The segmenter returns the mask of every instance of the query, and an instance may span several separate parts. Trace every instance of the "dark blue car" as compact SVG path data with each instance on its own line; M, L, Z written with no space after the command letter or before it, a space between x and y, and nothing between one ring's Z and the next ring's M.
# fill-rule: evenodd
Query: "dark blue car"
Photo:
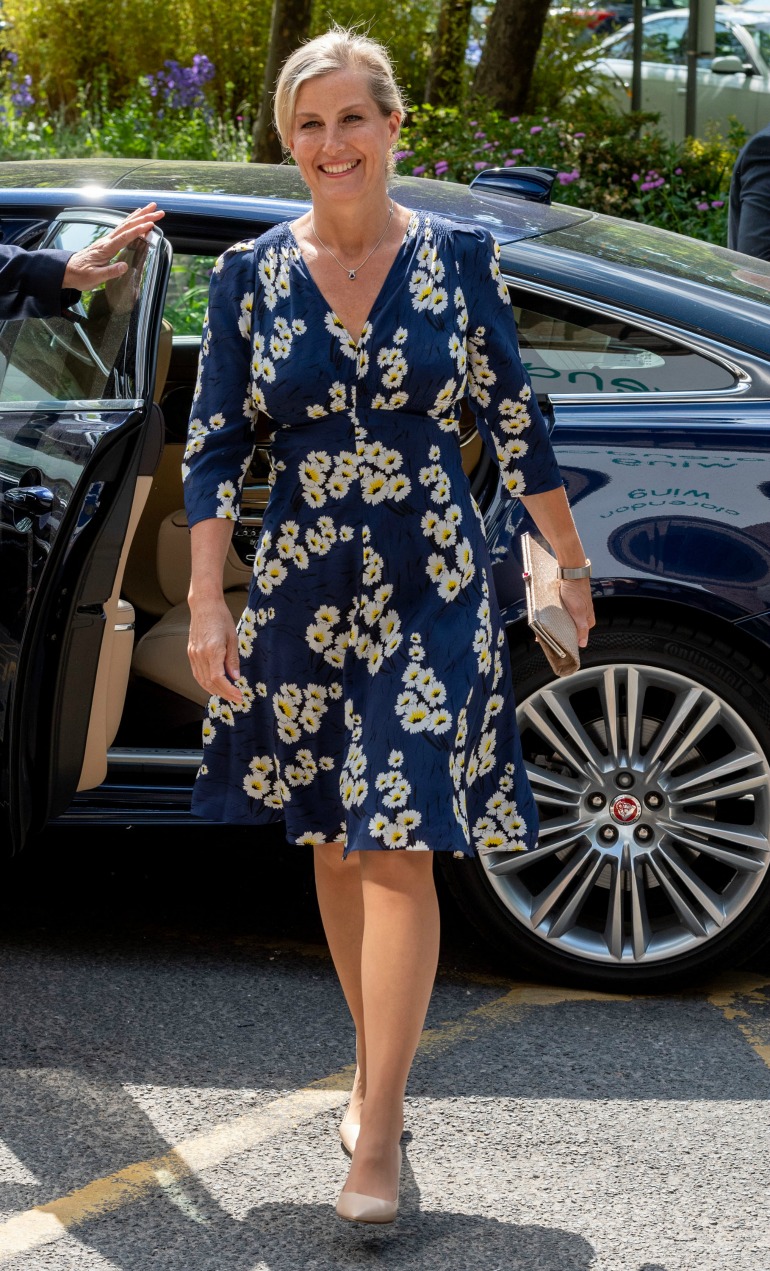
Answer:
M661 986L733 964L770 936L770 265L653 229L535 200L543 192L514 173L510 190L487 175L472 188L421 180L397 181L398 200L491 228L498 238L519 328L523 359L552 426L554 443L593 569L598 623L578 674L557 682L526 628L516 536L527 518L498 498L496 471L468 419L464 437L465 465L485 518L513 655L523 745L541 814L541 842L534 853L439 864L459 904L516 969L612 988ZM95 160L1 165L0 223L7 241L78 248L152 196L168 215L117 291L87 294L69 317L0 325L0 842L16 851L51 819L109 825L189 825L189 789L199 758L203 694L186 664L189 543L181 492L180 457L194 384L209 270L222 248L306 209L297 170L243 165ZM258 443L224 578L234 614L242 610L268 492L269 448Z

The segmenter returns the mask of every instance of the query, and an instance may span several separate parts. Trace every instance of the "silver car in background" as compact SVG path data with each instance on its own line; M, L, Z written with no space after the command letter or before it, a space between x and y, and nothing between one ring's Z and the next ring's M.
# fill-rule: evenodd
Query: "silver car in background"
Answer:
M699 58L697 77L697 136L705 136L710 124L725 136L728 132L731 117L737 119L750 136L770 122L770 3L766 10L720 6L716 12L715 56ZM642 110L660 113L660 126L675 142L684 139L689 11L684 9L651 14L643 19ZM605 55L595 68L600 80L596 90L608 94L621 109L630 110L632 66L633 27L631 23L609 37L602 46Z

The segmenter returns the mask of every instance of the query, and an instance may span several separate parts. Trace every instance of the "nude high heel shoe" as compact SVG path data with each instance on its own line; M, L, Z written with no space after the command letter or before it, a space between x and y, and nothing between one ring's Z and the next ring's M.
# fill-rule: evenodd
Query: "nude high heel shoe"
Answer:
M352 1156L356 1146L360 1130L360 1124L343 1119L339 1126L339 1134L344 1149L348 1155Z
M402 1153L399 1145L398 1149L399 1173L396 1198L392 1201L349 1191L341 1191L335 1211L339 1217L347 1221L374 1224L387 1224L395 1221L398 1211L400 1184L400 1174L402 1162Z

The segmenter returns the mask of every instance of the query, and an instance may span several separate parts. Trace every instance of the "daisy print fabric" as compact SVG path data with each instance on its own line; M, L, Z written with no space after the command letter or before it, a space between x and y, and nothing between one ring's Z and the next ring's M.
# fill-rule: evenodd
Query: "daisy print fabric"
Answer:
M204 758L194 789L193 811L210 819L241 825L285 818L288 840L301 844L339 841L349 850L435 850L466 854L525 850L537 841L537 815L521 757L505 635L498 611L482 522L460 460L460 402L468 398L484 442L499 464L505 496L547 491L562 484L546 429L519 358L515 327L496 244L486 231L413 212L405 237L356 344L313 281L288 224L226 251L213 273L183 475L189 522L238 516L242 484L252 453L257 412L270 422L273 484L257 550L248 604L238 626L242 704L211 698L203 730Z

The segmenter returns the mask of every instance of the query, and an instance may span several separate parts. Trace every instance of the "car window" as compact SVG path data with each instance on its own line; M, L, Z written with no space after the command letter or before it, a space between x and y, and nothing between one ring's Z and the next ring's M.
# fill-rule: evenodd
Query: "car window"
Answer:
M163 316L172 326L174 335L201 335L207 305L210 277L217 258L217 254L195 254L176 251L173 260Z
M64 316L3 323L0 327L0 402L8 404L20 402L133 399L136 395L136 314L148 257L148 245L144 241L124 252L130 269L120 278L92 292L85 292ZM93 223L71 222L64 224L49 247L73 252L84 248L106 233L109 227Z
M729 389L735 384L734 375L725 367L662 335L637 326L623 319L605 315L559 301L512 290L511 295L519 333L521 355L536 392L554 394L669 392L699 392Z
M738 56L742 62L747 61L747 52L732 28L721 22L717 21L715 25L715 48L714 57L733 55ZM698 64L701 69L709 69L713 56L698 57Z
M759 51L765 63L770 65L770 25L757 25L750 28L750 32L754 39L759 49Z
M687 18L679 16L671 17L643 24L642 54L644 61L675 65L685 64L685 38L687 26ZM633 59L633 34L629 33L614 43L607 43L607 55L614 58L625 59Z

